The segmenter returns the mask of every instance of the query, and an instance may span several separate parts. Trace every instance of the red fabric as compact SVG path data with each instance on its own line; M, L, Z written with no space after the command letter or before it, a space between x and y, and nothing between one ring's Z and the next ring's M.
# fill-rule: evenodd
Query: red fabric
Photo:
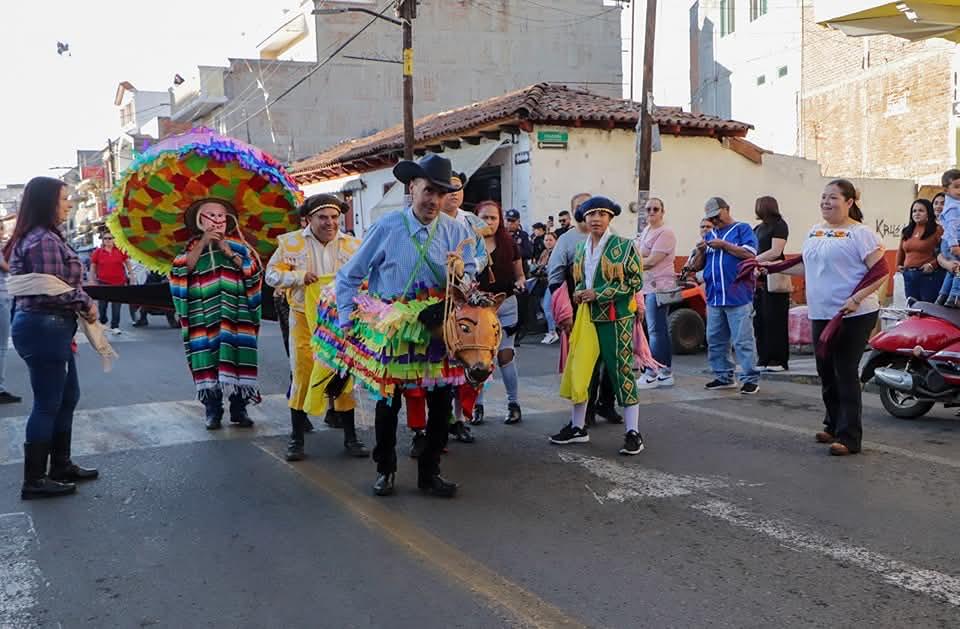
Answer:
M122 285L126 283L127 279L125 266L124 264L128 257L125 253L115 247L109 251L104 248L99 248L95 250L91 258L91 264L96 265L96 279L100 284L115 285Z
M842 313L838 313L830 321L822 332L819 338L819 343L816 348L816 354L818 358L825 359L830 354L831 346L842 325L844 318ZM851 296L864 288L869 286L886 277L889 273L889 266L884 257L881 257L878 262L871 267L854 289Z
M458 398L464 415L468 418L472 418L475 405L479 392L478 388L466 383L459 386L457 390Z
M407 413L407 426L412 430L425 430L427 424L425 390L421 389L412 389L403 391Z
M738 267L738 272L733 284L736 284L747 281L754 285L756 281L754 271L760 267L756 258L746 258L739 263ZM767 273L780 273L796 265L802 261L802 256L787 259L775 263L765 267Z

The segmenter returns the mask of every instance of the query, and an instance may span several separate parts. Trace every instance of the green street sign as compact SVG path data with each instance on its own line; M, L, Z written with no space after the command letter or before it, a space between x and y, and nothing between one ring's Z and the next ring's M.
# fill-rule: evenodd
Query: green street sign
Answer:
M566 131L538 131L537 138L539 143L552 144L568 144L569 133Z

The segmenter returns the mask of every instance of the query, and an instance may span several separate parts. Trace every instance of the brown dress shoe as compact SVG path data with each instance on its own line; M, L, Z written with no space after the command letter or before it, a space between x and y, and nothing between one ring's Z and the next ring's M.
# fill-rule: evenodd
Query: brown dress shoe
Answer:
M830 447L830 454L836 456L845 456L853 454L848 448L848 447L838 442L834 442Z
M818 443L825 443L823 444L832 443L835 441L835 437L831 433L824 431L816 432L815 439Z

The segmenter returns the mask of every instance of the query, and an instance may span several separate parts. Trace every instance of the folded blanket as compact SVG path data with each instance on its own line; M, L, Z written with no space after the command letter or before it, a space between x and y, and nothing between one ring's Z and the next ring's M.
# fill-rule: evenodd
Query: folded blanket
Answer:
M36 273L8 276L7 283L7 288L10 295L16 297L38 295L55 296L73 291L75 289L59 278L53 275ZM80 326L90 345L101 357L104 373L112 370L112 361L119 357L107 340L104 326L97 321L91 323L82 317L78 317Z

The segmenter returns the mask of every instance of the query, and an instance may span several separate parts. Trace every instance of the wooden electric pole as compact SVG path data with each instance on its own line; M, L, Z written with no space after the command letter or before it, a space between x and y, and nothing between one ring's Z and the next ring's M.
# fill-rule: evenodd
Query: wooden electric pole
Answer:
M415 141L414 128L413 103L414 96L413 89L413 41L412 22L416 15L416 0L400 0L398 7L398 15L402 22L403 56L403 121L404 143L404 159L411 161L414 157L414 145Z
M646 215L644 206L650 195L653 128L653 98L654 56L657 8L657 0L646 0L646 11L642 87L641 110L638 125L638 131L640 138L638 160L638 216L637 220L639 233L646 225Z

